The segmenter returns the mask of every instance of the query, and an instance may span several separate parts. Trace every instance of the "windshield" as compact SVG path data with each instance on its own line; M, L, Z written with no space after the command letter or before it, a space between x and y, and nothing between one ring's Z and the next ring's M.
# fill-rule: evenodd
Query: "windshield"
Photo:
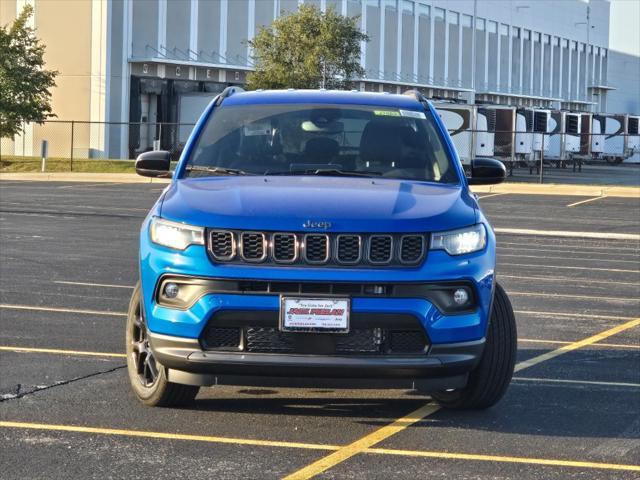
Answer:
M448 183L458 183L458 176L430 114L422 111L373 106L289 104L257 104L216 108L206 124L186 165L187 176L228 175L336 175L382 177Z

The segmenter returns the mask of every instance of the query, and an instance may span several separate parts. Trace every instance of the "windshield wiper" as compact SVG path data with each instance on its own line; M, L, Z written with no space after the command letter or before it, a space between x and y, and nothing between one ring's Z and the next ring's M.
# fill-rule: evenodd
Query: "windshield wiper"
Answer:
M190 165L186 167L186 171L191 172L200 172L207 173L213 175L254 175L254 174L243 171L244 170L222 167L215 167L195 165Z
M297 170L273 172L266 172L265 175L306 175L329 176L355 176L362 177L381 176L383 172L370 171L344 170L342 169L307 169L303 170Z

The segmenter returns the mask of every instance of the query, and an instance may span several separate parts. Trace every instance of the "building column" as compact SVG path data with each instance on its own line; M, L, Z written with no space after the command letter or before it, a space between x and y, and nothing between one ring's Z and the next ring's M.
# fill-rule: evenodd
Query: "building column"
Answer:
M166 53L166 37L167 15L167 0L157 0L158 4L158 26L157 47L157 51L162 53Z
M558 98L562 98L563 92L562 93L563 77L563 59L564 55L563 48L563 38L559 37L558 40L559 51L560 55L559 60L559 72L557 73L558 77Z
M485 18L485 39L484 43L485 47L484 64L484 83L483 90L488 90L489 88L488 84L489 64L489 27L488 29L489 20ZM497 35L498 43L499 45L499 35ZM499 34L499 30L497 28L496 33ZM476 92L478 91L478 87L476 84ZM499 59L498 62L499 65Z
M545 37L544 33L540 32L540 73L539 71L540 76L539 81L540 81L539 96L544 96L544 63L545 57L544 53L545 49L545 42L544 44Z
M360 15L361 23L362 31L366 31L367 15L367 8L366 1L361 2L361 17ZM367 46L367 42L362 40L361 45L361 53L360 64L362 68L366 70L366 64Z
M444 66L444 72L443 76L444 76L443 82L446 87L449 82L448 74L449 56L449 35L450 31L449 26L449 11L445 9L444 19L445 25L445 38L444 43L445 43Z
M247 35L247 39L253 39L255 32L255 0L248 0L248 21L247 28L248 30ZM247 58L248 60L252 57L253 51L249 45L247 48Z
M530 90L529 95L535 95L534 86L534 76L535 54L535 33L532 29L530 32L530 82L529 80ZM542 33L540 33L540 47L542 52ZM540 66L540 70L542 70L543 66L541 62ZM540 58L542 59L542 55Z
M223 57L219 59L221 63L227 63L227 30L228 8L228 0L221 0L220 7L220 14L219 35L220 33L219 42L219 55ZM222 75L222 69L221 72Z
M384 69L385 51L385 27L386 7L383 0L380 0L380 36L379 67L379 72L382 72L382 79L385 79L386 73ZM380 73L378 73L378 78L380 77Z
M416 5L414 5L414 11L413 9L414 16L414 20L413 43L414 47L413 54L413 68L412 66L413 79L419 84L418 77L419 51L418 45L419 39L419 12Z
M189 50L190 48L189 57L190 59L196 61L198 60L198 28L199 10L198 12L199 0L190 0L190 33Z
M435 50L434 45L435 35L434 31L435 27L435 17L434 9L431 5L429 10L430 16L429 15L430 26L430 40L429 44L430 52L429 59L429 63L428 84L435 84L434 75L434 54Z
M518 88L519 94L523 94L523 83L524 67L523 63L524 55L524 30L521 26L519 32L520 33L519 38L520 42L519 55L519 62L520 66L519 71L519 86ZM530 33L531 36L531 30Z
M571 100L572 84L571 80L572 70L572 57L573 55L571 46L571 40L568 40L568 54L569 56L568 61L567 82L568 88L567 95L567 99L565 100Z
M397 34L396 37L396 78L402 80L401 76L402 64L402 36L403 32L402 27L403 22L402 21L404 13L402 7L401 2L397 2L396 29Z
M501 28L502 24L497 21L497 58L496 81L496 91L500 91L501 83L501 55L503 54L501 51Z
M91 158L104 158L106 154L106 146L108 142L106 136L107 126L104 122L106 121L107 88L109 77L109 60L108 50L110 31L108 22L109 12L109 3L105 0L98 0L91 3L91 76L90 83L91 87L90 100L90 150L89 154Z

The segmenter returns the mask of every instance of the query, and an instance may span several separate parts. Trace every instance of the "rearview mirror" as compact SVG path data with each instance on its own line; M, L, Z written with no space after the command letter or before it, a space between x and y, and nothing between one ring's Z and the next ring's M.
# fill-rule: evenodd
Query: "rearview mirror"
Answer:
M472 161L471 176L468 180L469 185L482 185L497 184L503 182L506 176L506 169L504 165L501 161L491 158L477 158Z
M136 173L142 176L149 177L158 177L165 178L170 177L170 153L167 151L151 151L140 154L137 158L135 164Z

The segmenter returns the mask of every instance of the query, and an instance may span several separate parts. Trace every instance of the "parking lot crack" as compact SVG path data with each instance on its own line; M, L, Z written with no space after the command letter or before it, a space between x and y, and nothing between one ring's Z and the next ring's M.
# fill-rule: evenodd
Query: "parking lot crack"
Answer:
M0 403L11 400L19 399L25 396L53 388L68 385L75 382L102 375L114 372L121 369L126 368L126 365L119 365L119 366L106 370L95 372L67 380L59 381L49 385L37 386L35 388L28 390L23 390L23 385L18 384L15 389L15 393L9 393L0 395Z

